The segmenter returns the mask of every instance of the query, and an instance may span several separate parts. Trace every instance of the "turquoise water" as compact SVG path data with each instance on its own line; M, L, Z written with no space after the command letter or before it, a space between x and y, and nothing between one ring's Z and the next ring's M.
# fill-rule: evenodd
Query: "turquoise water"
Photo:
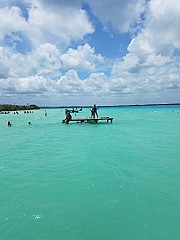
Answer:
M155 107L99 108L99 116L110 116L114 117L113 123L83 124L60 124L65 115L62 109L47 109L48 117L44 116L45 109L37 110L32 114L25 114L21 111L19 115L0 115L0 240L120 240L180 240L180 107L168 107ZM89 109L83 109L82 113L77 114L79 118L91 115ZM13 127L7 127L7 121L12 121ZM30 120L32 125L27 125Z

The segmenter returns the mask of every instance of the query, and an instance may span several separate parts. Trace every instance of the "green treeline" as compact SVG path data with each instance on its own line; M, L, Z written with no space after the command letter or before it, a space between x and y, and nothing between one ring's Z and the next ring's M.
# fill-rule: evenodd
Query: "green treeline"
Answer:
M0 111L16 111L25 110L29 110L40 109L40 107L38 107L38 106L34 104L30 105L18 105L4 104L0 104Z

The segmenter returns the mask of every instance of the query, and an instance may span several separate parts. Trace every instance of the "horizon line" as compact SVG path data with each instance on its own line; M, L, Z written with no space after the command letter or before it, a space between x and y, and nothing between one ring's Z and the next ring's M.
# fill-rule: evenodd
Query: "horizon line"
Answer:
M174 105L180 105L180 103L149 103L147 104L123 104L107 105L96 105L99 107L128 107L132 106L130 107L151 106L161 106L165 105L163 106ZM38 106L41 108L77 108L79 107L86 108L93 107L90 105L64 105L60 106Z

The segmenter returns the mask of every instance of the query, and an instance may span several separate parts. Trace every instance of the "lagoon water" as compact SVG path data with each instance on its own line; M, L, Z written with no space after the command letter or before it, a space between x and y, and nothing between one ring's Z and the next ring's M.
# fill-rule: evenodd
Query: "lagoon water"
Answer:
M7 115L0 115L0 240L112 240L180 240L180 106L159 107L125 107L99 108L99 116L110 116L114 117L113 123L83 124L78 123L61 124L64 114L64 109L47 109L47 118L44 114L44 109L34 111L32 115L21 112L17 115L11 113ZM85 107L78 117L86 117L90 115L89 109ZM12 122L12 127L7 127L7 120ZM30 120L32 125L27 125Z

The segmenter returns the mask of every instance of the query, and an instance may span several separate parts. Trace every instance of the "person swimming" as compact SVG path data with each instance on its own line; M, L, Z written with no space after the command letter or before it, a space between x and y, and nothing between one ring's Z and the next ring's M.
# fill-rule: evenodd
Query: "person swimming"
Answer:
M12 125L12 124L9 120L7 124L8 124L8 127L11 127Z

